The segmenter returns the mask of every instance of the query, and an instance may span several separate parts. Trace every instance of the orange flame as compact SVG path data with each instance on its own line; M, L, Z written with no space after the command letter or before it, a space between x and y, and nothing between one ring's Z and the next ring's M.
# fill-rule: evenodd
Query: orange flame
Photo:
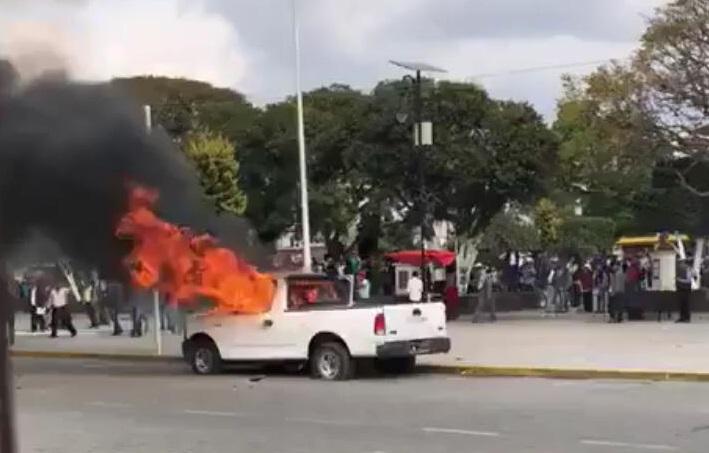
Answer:
M208 235L196 235L187 228L181 228L159 218L152 210L159 197L158 192L149 188L137 185L130 188L128 212L119 220L115 233L120 238L133 240L133 249L124 261L130 273L133 284L142 289L157 288L177 303L185 303L202 297L214 302L216 312L261 313L270 309L275 289L272 276L258 272L230 250L218 246L216 239Z

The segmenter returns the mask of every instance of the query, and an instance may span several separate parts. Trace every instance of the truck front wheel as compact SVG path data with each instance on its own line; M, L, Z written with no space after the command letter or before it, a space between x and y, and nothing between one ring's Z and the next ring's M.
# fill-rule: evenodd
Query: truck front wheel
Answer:
M191 346L189 356L190 364L194 372L201 375L217 374L221 371L222 365L222 360L218 350L212 341L203 340L199 339Z
M351 378L354 373L354 363L346 347L340 343L334 342L326 342L318 345L314 348L311 354L310 361L311 375L315 378L320 378L326 380L346 380Z

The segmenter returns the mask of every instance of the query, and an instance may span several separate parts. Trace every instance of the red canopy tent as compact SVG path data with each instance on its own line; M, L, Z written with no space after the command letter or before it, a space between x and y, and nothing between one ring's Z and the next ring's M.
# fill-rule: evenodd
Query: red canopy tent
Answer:
M446 267L453 263L456 257L455 253L447 250L426 250L424 257L425 263L432 263L442 267ZM412 265L413 266L421 266L421 250L401 250L403 251L392 252L385 255L388 258L394 261Z

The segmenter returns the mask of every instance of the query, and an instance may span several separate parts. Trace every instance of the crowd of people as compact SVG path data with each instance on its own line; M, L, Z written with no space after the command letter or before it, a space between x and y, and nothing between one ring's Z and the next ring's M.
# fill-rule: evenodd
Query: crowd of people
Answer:
M139 337L145 333L147 326L145 311L146 307L151 306L149 294L139 294L125 290L125 285L117 281L98 279L95 275L84 278L76 278L72 285L65 278L54 276L51 272L29 274L17 280L15 294L30 315L30 332L49 332L50 337L57 337L58 330L67 329L72 337L77 335L77 330L74 324L70 304L76 308L81 308L87 316L89 329L97 329L103 326L111 327L113 336L121 336L125 331L119 316L123 311L129 311L131 316L130 336ZM183 323L180 311L165 300L160 301L161 328L177 334L181 332Z
M622 323L629 311L626 303L635 293L651 289L654 281L652 263L648 252L640 252L622 257L598 255L585 260L576 257L565 260L555 256L548 257L544 254L523 259L508 253L500 269L481 266L471 282L473 292L477 292L479 301L472 320L479 321L482 310L489 309L491 319L495 320L495 292L506 291L532 291L537 294L545 315L550 316L575 309L586 312L607 313L609 322ZM679 317L677 322L690 322L689 296L692 288L692 280L698 278L687 259L678 259L676 271L676 288ZM709 271L709 265L704 267Z

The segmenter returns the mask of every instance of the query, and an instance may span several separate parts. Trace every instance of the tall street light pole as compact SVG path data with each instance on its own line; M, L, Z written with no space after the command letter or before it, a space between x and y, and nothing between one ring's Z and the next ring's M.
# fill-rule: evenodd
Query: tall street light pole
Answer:
M299 159L300 187L301 215L303 254L303 272L310 272L312 263L311 251L307 179L305 151L305 142L302 93L301 89L299 23L298 21L297 0L292 0L292 14L294 37L295 69L296 75L297 122Z
M424 166L425 166L425 150L424 145L432 145L432 127L426 133L431 136L426 138L425 142L423 133L424 125L422 118L422 87L421 72L445 73L445 70L428 64L417 62L405 62L389 60L394 65L415 72L415 78L413 78L414 90L414 147L419 146L420 148L418 168L418 178L420 194L420 217L419 221L420 233L420 269L422 281L424 282L424 294L427 294L426 263L425 224L428 209L425 191ZM405 78L411 78L409 75Z

